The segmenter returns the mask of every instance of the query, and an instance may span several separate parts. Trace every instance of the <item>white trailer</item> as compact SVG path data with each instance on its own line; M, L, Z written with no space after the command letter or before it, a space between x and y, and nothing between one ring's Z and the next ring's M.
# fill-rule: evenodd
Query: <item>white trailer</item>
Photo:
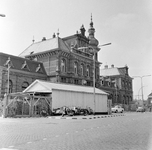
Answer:
M99 89L95 88L95 101L94 98L94 91L93 87L83 86L67 84L59 83L52 83L48 81L35 80L30 86L26 88L23 92L30 93L46 93L50 94L52 100L51 103L52 109L57 108L61 108L59 107L65 106L69 107L76 106L83 108L85 108L90 107L93 111L95 107L95 113L108 113L108 94L105 92Z

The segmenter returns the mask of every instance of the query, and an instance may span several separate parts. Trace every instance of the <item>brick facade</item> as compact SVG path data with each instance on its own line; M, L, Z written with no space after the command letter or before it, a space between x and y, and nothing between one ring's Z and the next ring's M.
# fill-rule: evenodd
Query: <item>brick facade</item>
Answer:
M94 37L95 30L93 26L92 17L91 20L90 27L88 31L89 35L87 37L85 34L85 29L83 25L80 29L80 31L73 35L63 38L58 37L60 36L53 35L53 37L49 39L43 38L42 41L33 43L25 50L21 53L19 57L9 55L0 53L0 93L2 97L7 91L7 83L8 75L6 62L9 60L13 65L10 69L9 77L11 82L11 92L21 92L26 86L31 84L34 80L38 79L43 80L47 80L53 82L60 82L70 84L74 84L88 86L93 86L94 63L95 61L95 86L106 91L110 93L113 103L117 103L128 104L132 99L133 92L132 91L132 80L128 74L128 69L119 68L120 74L111 76L105 75L110 77L110 81L116 80L118 86L116 90L113 82L106 81L107 79L102 80L101 78L103 77L100 72L100 64L101 64L98 60L98 53L100 49L98 47L98 40Z
M112 66L111 68L107 68L107 66L106 65L104 69L101 69L101 75L100 79L101 83L100 88L106 91L110 94L109 97L112 101L113 105L117 104L128 105L133 101L133 94L132 79L129 75L128 71L128 67L127 66L120 68L119 68Z
M2 53L0 53L0 97L3 98L5 93L7 93L8 87L8 69L7 62L10 63L9 76L9 83L10 81L9 88L9 92L13 93L20 92L21 92L29 85L34 81L37 79L43 80L47 80L46 72L45 71L41 62L36 62L28 60L27 59L14 56ZM26 65L24 65L24 64L26 60ZM10 61L8 62L8 57ZM40 69L38 68L40 64Z

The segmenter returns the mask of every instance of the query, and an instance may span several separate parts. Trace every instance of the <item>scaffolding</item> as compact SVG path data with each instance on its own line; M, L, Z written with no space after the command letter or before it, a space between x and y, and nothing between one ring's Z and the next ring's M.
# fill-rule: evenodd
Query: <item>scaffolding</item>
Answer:
M52 114L52 98L51 93L40 93L36 92L38 93L15 93L5 94L3 101L3 116L4 118L11 117L37 117L41 116L42 109L43 110L45 110L49 116L50 115Z

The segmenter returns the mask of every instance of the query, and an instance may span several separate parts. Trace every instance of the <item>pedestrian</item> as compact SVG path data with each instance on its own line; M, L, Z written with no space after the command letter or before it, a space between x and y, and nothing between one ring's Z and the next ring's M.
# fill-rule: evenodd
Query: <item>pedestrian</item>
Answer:
M66 107L64 106L62 110L62 116L63 118L66 113Z

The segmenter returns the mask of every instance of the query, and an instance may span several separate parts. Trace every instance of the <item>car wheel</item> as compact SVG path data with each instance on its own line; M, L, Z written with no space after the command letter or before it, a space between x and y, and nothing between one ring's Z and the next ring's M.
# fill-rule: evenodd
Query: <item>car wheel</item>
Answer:
M120 112L123 113L123 110Z
M119 111L117 110L114 112L117 113Z

